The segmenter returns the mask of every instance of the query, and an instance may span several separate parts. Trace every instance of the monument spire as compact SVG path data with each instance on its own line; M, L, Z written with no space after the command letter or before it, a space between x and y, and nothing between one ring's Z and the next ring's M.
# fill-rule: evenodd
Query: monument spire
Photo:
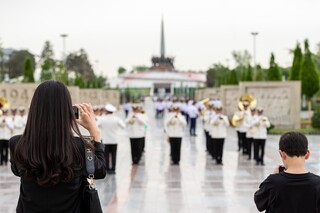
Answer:
M161 45L160 50L161 48L161 55L160 53L161 58L165 58L165 47L164 32L164 24L163 17L162 15L161 26Z

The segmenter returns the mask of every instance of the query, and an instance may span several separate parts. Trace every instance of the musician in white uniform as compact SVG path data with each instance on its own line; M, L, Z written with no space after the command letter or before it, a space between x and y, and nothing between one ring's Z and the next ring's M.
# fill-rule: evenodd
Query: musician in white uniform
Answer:
M259 165L259 164L264 165L264 153L265 145L267 137L267 128L271 127L270 126L270 123L268 118L267 117L262 115L263 113L263 108L259 107L257 107L257 115L254 119L252 124L256 127L256 131L253 135L254 144L255 142L257 147L256 150L256 164Z
M107 173L111 174L115 174L116 167L117 145L120 139L118 135L119 131L123 130L125 127L125 123L120 118L113 114L116 110L116 109L113 105L109 104L108 103L105 107L105 112L100 118L97 122L101 132L102 143L105 144L105 154L107 169Z
M126 120L127 128L127 132L130 139L131 146L132 162L133 165L138 165L140 161L142 152L142 146L145 135L145 127L147 126L147 122L145 118L146 117L142 115L139 110L139 106L135 105L133 106L132 107L132 114L130 114Z
M211 134L212 138L215 145L216 150L215 153L216 163L220 165L223 165L222 161L223 153L224 142L227 135L227 128L230 124L229 123L228 117L222 113L223 108L221 104L216 104L215 109L216 114L211 120L211 129L212 127Z
M14 134L19 135L23 134L27 121L27 116L26 111L24 107L20 107L19 109L19 113L14 120L14 127L15 129Z
M247 148L248 160L251 160L252 146L252 145L254 146L253 140L253 136L256 130L256 128L254 124L253 126L253 122L256 116L256 109L253 105L252 107L250 107L251 116L250 117L248 116L245 121L245 125L248 127L248 131L246 132ZM254 153L254 159L256 159L255 153ZM254 149L255 151L255 148Z
M181 115L179 106L175 105L172 110L174 110L167 117L165 123L167 134L169 138L170 145L171 151L171 156L172 164L175 165L179 165L180 160L181 146L182 139L184 131L184 128L187 124L186 120L182 114Z
M247 148L248 147L247 143L246 134L248 130L248 126L245 124L245 120L252 115L251 114L249 107L249 104L251 104L247 101L243 101L242 103L243 107L243 111L241 111L241 118L239 121L239 126L238 131L239 131L241 147L243 151L243 154L247 154L248 153Z
M13 131L14 127L12 120L8 114L8 109L2 109L2 114L0 117L0 165L7 165L8 161L9 150L8 149L8 144L9 140L12 136Z

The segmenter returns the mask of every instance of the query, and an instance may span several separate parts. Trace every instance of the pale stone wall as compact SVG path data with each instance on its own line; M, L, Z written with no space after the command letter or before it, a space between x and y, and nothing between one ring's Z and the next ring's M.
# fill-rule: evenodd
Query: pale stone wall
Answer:
M241 95L248 93L252 94L257 100L257 105L264 108L264 114L270 119L271 123L278 127L291 128L300 128L301 95L301 81L291 81L289 82L240 82L239 86L222 86L220 89L219 96L224 106L224 111L227 116L231 118L233 114L237 109L237 104L239 99ZM217 89L213 88L211 89L204 89L196 92L196 96L200 96L201 94L201 99L210 97L210 94L216 93ZM197 100L200 98L196 97Z
M119 108L120 102L120 96L118 90L89 89L80 89L77 87L71 86L73 87L68 87L73 103L90 103L93 105L105 105L106 103L110 103ZM9 102L11 107L19 107L21 106L29 108L34 92L38 85L39 84L0 84L0 95L6 98Z

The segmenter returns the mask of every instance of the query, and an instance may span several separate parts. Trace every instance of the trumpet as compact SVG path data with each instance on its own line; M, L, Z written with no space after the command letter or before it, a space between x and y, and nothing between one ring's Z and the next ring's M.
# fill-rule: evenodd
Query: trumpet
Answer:
M177 114L171 118L169 124L170 125L175 125L177 123L178 115Z
M134 114L130 120L129 119L129 124L132 125L136 122L136 116Z

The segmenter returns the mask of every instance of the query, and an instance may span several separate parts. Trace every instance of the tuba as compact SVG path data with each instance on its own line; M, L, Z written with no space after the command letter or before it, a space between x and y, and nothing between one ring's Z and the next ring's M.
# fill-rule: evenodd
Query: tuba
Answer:
M205 111L209 109L210 107L210 100L211 99L207 98L200 101L200 102L205 105L205 109L202 109L200 112L201 115L204 115Z
M242 111L244 110L244 107L243 102L247 101L249 104L248 108L249 107L255 107L257 104L256 98L252 95L247 93L243 95L239 98L238 104L238 108ZM244 118L244 114L239 115L235 114L232 118L231 123L234 127L237 127Z

